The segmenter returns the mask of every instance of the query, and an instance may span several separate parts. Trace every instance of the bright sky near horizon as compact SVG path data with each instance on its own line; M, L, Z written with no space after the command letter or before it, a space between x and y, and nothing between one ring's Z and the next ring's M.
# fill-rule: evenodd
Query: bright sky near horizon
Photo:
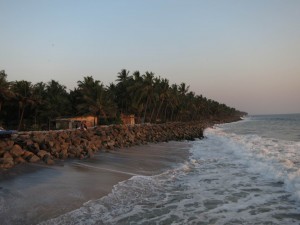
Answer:
M118 72L125 67L132 72L138 69L141 73L152 71L158 76L169 79L170 83L187 83L192 91L251 114L300 113L300 0L205 0L105 0L68 0L0 0L0 70L4 69L8 75L8 80L27 80L35 83L40 81L47 82L53 79L73 90L77 82L90 74L107 85L115 80Z

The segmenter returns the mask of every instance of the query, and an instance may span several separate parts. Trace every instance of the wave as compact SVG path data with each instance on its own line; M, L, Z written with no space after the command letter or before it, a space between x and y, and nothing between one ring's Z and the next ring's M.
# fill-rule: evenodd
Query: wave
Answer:
M217 128L210 128L205 131L205 136L210 137L214 136L226 142L227 148L223 150L233 154L238 157L240 162L248 166L248 170L251 172L258 173L267 178L274 179L278 182L284 183L285 189L293 194L296 199L300 201L300 142L282 140L270 138L264 138L257 135L240 135L226 132L221 128L215 127Z
M286 141L263 138L257 135L241 135L225 132L222 127L205 129L205 139L193 142L189 160L175 168L154 176L135 176L114 186L110 194L99 199L86 202L82 207L53 219L39 223L42 224L164 224L196 224L200 223L213 224L298 224L300 220L298 206L293 203L293 199L300 199L300 160L298 151L300 146L299 142Z
M111 193L99 199L86 202L82 207L53 219L52 219L39 223L40 225L55 224L73 224L127 224L130 220L148 223L148 218L141 217L140 214L144 211L143 206L147 204L147 207L159 208L163 203L163 199L167 199L168 189L177 178L184 174L189 172L192 165L188 161L175 169L168 170L161 174L153 176L134 176L127 180L121 182L114 186Z

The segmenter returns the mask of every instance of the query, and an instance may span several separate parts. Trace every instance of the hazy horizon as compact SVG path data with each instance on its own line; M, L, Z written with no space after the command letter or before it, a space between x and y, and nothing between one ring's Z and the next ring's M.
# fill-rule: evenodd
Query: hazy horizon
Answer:
M2 10L0 24L1 28L0 43L0 70L5 70L10 81L19 80L27 80L35 83L40 81L47 82L54 79L71 89L75 87L78 80L82 80L84 76L91 76L107 85L115 80L118 72L125 68L132 72L139 69L141 73L152 71L158 76L169 79L170 83L179 83L184 82L189 85L191 91L252 114L275 114L300 113L300 62L300 32L298 28L300 20L300 1L261 0L245 1L232 0L224 1L170 0L160 1L156 0L102 1L42 1L32 0L26 1L16 0L6 1L0 0L0 6Z

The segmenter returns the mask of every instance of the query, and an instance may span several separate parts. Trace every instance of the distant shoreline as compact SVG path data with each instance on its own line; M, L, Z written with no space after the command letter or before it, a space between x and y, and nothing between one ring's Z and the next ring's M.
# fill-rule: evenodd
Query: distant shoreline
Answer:
M154 143L175 140L192 140L203 137L203 130L208 127L218 123L224 123L236 121L242 119L239 117L229 117L222 120L218 120L191 122L177 122L162 124L140 124L132 126L122 125L113 125L101 127L96 127L85 131L77 130L66 130L38 132L23 132L16 135L12 138L5 139L1 142L0 163L0 168L4 169L8 169L18 164L43 162L48 165L53 165L57 161L75 158L83 159L86 158L92 158L96 152L103 150L108 151L118 148L122 148L149 143Z

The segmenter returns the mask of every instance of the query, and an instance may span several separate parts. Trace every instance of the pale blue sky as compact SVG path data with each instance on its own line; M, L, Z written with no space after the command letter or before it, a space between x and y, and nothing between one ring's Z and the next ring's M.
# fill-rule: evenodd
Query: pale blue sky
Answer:
M0 69L6 70L9 80L28 80L34 83L41 81L57 80L71 89L85 76L90 75L106 84L115 81L117 73L124 68L131 71L140 70L141 72L152 71L156 74L169 79L171 83L186 82L192 91L252 114L275 113L300 113L300 1L296 0L214 0L128 0L86 1L42 0L0 0Z

